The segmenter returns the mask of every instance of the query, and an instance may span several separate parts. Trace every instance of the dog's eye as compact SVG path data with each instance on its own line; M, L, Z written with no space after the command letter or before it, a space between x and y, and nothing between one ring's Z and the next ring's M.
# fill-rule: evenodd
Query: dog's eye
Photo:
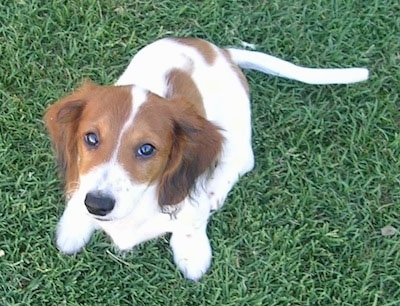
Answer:
M85 134L84 139L85 142L89 147L94 148L98 147L99 143L99 139L97 134L92 132L88 132L90 133Z
M142 145L137 149L136 154L137 157L141 157L144 158L152 156L155 152L156 150L154 146L151 144L147 143Z

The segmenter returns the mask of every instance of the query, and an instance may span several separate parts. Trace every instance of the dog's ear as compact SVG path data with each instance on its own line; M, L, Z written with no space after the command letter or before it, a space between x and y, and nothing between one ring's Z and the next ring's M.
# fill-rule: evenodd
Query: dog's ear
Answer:
M79 120L86 103L84 98L82 92L88 89L88 86L92 86L90 82L86 82L79 90L48 107L44 116L44 120L52 142L56 155L59 168L66 182L66 188L69 189L68 184L76 181L78 175L77 170L77 153L76 134L79 124Z
M218 127L189 108L184 111L181 111L173 117L172 148L169 159L160 181L158 188L158 200L160 206L177 204L183 200L190 192L194 186L197 178L213 166L217 158L221 151L223 138Z

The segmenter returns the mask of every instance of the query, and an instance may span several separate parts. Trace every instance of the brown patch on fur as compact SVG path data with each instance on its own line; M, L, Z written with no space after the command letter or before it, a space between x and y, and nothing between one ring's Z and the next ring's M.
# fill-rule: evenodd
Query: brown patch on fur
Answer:
M123 136L118 158L125 170L129 172L135 182L153 184L157 184L158 192L158 199L160 206L180 203L190 192L194 186L196 179L211 167L219 155L222 144L222 137L217 126L213 124L200 115L192 104L181 98L166 100L153 94L148 94L148 100L141 107L136 115L133 123ZM139 157L134 154L140 146L147 143L152 145L157 149L152 157Z
M176 204L182 201L190 192L194 186L196 179L210 169L217 159L221 151L223 139L218 127L198 114L189 103L184 100L179 99L171 102L175 104L171 111L173 120L172 141L172 146L167 164L161 176L158 187L158 196L160 205L167 205Z
M66 194L70 193L78 187L78 183L79 176L85 173L95 166L109 159L115 148L119 133L131 110L131 101L130 86L123 86L119 87L111 86L98 86L88 81L78 90L54 104L48 107L44 119L57 155L58 162L65 179ZM90 148L84 141L84 135L89 132L96 133L100 142L98 148Z
M165 98L169 99L177 97L182 97L186 99L192 103L195 109L199 115L205 116L205 111L202 97L198 89L191 76L186 72L182 70L178 69L172 69L168 74L166 78L168 86L168 91Z
M127 129L122 136L119 151L117 157L118 161L129 174L135 183L144 183L151 184L159 179L169 157L172 139L171 131L172 125L172 119L170 116L170 107L167 102L155 94L149 93L146 102L140 108L134 119L134 122ZM156 149L156 154L150 157L143 157L137 156L138 149L145 144L152 144Z
M202 54L206 62L210 65L214 63L218 55L212 44L206 41L201 39L191 38L174 38L174 40L182 44L195 48L198 52ZM226 49L218 49L223 52L221 53L230 64L235 74L236 73L240 80L242 85L245 89L249 95L249 86L246 78L242 71L232 60L229 53Z
M238 77L242 85L245 89L249 97L250 90L247 80L247 79L240 68L240 67L237 66L232 60L228 50L224 49L222 49L222 53L225 58L231 65L231 67Z
M206 41L201 39L191 38L174 38L174 40L182 44L195 48L204 58L206 62L210 65L214 63L217 56L217 54L214 48L213 49L213 45Z

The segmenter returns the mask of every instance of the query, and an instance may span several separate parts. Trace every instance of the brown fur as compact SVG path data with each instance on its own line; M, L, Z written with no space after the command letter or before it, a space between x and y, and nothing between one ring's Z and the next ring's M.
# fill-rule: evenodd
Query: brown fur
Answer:
M178 69L172 69L167 76L167 80L169 88L166 98L169 99L176 97L183 97L190 101L190 102L199 114L205 117L205 111L202 97L198 89L191 76L186 72L182 70Z
M190 192L197 178L212 166L219 154L222 144L222 137L217 126L213 124L200 115L193 104L180 97L168 101L153 94L149 94L147 102L142 105L136 116L133 124L126 132L118 156L118 160L131 175L136 183L157 184L159 205L163 206L176 204L183 200ZM137 149L141 144L149 143L155 146L157 151L152 158L132 161L132 151Z
M173 38L178 42L185 45L195 48L203 57L206 62L210 65L214 63L218 55L216 51L213 47L213 45L206 41L201 39L185 38ZM247 80L241 69L233 62L230 56L228 51L224 49L219 49L222 53L226 60L230 63L232 68L239 78L244 88L246 89L247 93L249 93L249 88Z
M173 39L180 43L194 48L198 50L203 56L206 62L210 65L211 65L215 62L217 55L216 51L214 50L213 45L206 41L201 39L187 38L175 38Z
M182 201L190 192L197 178L209 169L215 162L221 151L223 138L219 131L219 128L194 111L193 107L182 100L172 102L178 106L172 114L173 121L172 142L172 146L166 167L160 179L158 187L158 197L160 205L172 204L176 204Z

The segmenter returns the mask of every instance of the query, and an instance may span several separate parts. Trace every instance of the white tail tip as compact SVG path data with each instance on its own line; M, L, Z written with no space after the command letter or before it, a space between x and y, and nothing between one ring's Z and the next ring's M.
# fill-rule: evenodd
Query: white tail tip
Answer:
M294 70L297 72L291 75L296 80L311 84L347 84L359 82L367 80L369 76L369 71L365 68L345 68L321 69L300 67Z

